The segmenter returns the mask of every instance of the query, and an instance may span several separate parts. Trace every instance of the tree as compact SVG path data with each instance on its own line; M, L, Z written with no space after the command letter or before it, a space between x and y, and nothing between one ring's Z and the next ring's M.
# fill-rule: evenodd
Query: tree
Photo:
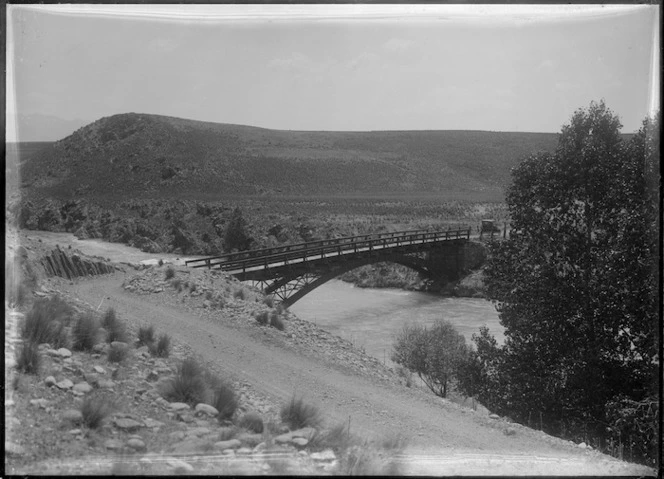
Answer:
M513 181L506 194L512 229L508 240L492 244L485 271L488 296L496 302L506 339L503 349L490 346L478 355L498 370L484 376L500 380L500 387L486 385L485 394L517 420L527 421L532 412L541 414L545 424L551 431L572 430L602 438L605 434L607 422L606 406L613 398L623 394L636 401L652 394L657 360L657 229L657 182L650 179L658 174L658 145L652 130L659 128L659 120L647 121L642 129L627 142L620 136L620 121L603 103L592 103L588 109L575 111L569 124L563 127L555 154L536 154L521 163L512 171Z
M249 249L252 241L247 232L246 222L239 207L237 207L233 210L231 218L226 228L224 236L224 246L226 251L230 252L235 249L241 251Z
M449 382L455 378L468 353L464 337L456 331L453 325L447 321L439 320L429 329L419 325L406 325L398 335L393 346L392 360L417 374L433 393L443 398L447 396Z

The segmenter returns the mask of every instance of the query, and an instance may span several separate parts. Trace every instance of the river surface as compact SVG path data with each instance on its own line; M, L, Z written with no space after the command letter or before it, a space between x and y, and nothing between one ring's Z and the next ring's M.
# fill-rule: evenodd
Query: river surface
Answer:
M443 297L427 293L407 291L396 289L381 289L359 288L339 280L333 280L316 289L291 306L290 310L299 317L315 323L324 330L348 340L358 347L363 347L367 353L391 365L389 358L395 335L407 324L417 323L428 326L440 319L445 319L451 322L470 344L472 334L479 333L480 326L487 326L500 345L504 342L503 329L499 322L498 314L492 303L484 299L470 298Z

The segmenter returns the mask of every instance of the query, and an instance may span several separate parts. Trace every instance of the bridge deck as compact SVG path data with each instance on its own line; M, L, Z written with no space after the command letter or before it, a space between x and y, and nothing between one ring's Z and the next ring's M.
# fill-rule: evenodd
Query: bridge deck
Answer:
M266 248L197 259L187 261L186 264L195 267L217 268L233 274L238 274L300 264L308 262L334 258L338 259L348 255L355 255L375 251L406 249L415 245L433 244L470 239L470 228L457 230L437 231L418 230L357 236L303 243L274 248Z

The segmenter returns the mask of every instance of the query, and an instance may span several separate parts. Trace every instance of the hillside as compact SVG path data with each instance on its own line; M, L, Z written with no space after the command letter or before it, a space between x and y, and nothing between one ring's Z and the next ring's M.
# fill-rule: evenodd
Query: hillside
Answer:
M324 132L282 131L235 125L210 123L153 115L129 113L103 118L78 130L71 135L22 160L22 184L33 192L60 197L77 196L160 196L164 194L213 198L236 195L308 195L327 196L366 195L431 196L459 199L500 200L512 166L525 156L538 151L552 151L556 146L557 134L485 132L477 131L416 131Z

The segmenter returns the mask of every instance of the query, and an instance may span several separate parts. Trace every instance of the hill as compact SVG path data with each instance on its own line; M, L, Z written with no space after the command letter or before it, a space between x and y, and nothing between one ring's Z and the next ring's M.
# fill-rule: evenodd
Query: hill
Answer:
M21 166L23 185L33 191L56 197L116 196L120 197L155 196L213 198L238 195L329 196L434 196L452 199L500 200L512 166L525 156L538 151L552 151L556 146L557 134L468 131L309 132L272 130L246 126L211 123L153 115L129 113L103 118L78 130L71 135L22 160Z

